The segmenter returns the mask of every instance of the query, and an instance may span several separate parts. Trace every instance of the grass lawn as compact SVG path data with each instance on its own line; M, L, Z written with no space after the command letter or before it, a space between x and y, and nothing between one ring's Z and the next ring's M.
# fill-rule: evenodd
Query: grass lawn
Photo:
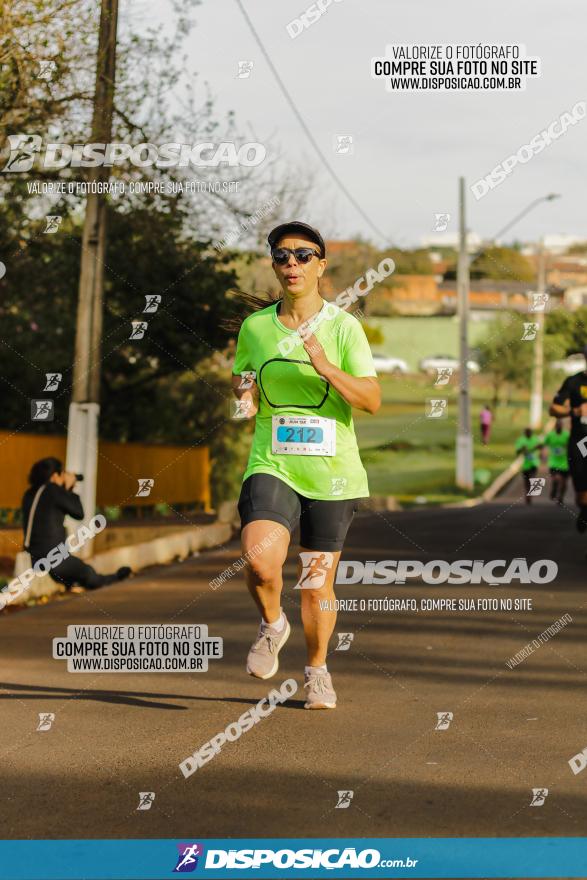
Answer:
M439 354L458 356L459 346L459 324L456 316L390 317L370 317L366 319L369 325L380 329L384 338L384 343L372 346L375 352L403 358L411 370L417 371L419 362L423 357ZM472 316L469 325L469 344L473 348L488 334L488 322L484 320L475 320Z
M454 377L449 385L435 387L427 377L419 375L397 377L380 376L383 395L382 407L375 417L354 411L355 428L363 462L367 470L371 494L376 495L395 495L403 505L417 504L416 498L424 496L429 504L460 500L470 495L478 495L514 458L514 443L527 424L529 404L528 395L517 392L509 405L501 405L495 414L490 446L482 446L479 439L479 413L484 404L491 399L490 389L483 379L476 377L471 380L472 402L472 424L474 435L474 471L477 478L474 492L466 493L455 487L455 444L457 424L457 390ZM447 398L447 417L441 420L426 418L426 398Z

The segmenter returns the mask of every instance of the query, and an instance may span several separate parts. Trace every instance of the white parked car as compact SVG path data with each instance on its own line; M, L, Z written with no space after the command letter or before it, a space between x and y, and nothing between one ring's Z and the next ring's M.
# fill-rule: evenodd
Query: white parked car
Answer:
M398 375L408 373L409 371L407 363L403 360L396 357L392 357L380 354L374 354L373 357L374 365L377 373Z
M450 369L456 372L460 367L460 363L458 359L447 355L436 355L421 359L419 366L420 370L427 373L432 374L441 369ZM468 370L473 373L480 373L480 366L475 360L469 359L467 363Z
M555 370L559 370L563 372L568 376L573 375L585 369L586 361L584 356L580 354L573 354L562 360L552 362L551 367Z

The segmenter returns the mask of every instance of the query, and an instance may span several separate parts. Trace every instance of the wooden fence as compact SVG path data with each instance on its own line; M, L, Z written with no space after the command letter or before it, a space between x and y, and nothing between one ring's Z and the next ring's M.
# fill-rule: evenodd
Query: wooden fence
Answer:
M172 505L190 503L201 504L205 510L210 508L209 453L208 447L108 442L100 441L98 454L97 506L148 506L163 502ZM65 462L66 440L65 436L51 436L0 431L0 508L18 508L28 484L27 479L31 465L39 459L52 456ZM155 479L149 496L136 497L140 479Z

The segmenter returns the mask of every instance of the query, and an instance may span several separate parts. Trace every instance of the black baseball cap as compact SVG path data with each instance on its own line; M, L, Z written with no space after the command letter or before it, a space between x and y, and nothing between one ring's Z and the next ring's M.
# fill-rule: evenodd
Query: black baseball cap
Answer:
M293 221L279 225L268 234L268 242L271 249L273 249L279 240L288 233L299 233L313 241L319 246L322 257L325 257L326 252L325 243L319 231L304 222L298 221Z

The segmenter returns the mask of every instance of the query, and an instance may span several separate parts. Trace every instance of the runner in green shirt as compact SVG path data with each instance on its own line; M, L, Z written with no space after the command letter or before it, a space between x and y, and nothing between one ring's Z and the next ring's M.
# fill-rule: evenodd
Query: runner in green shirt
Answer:
M530 493L532 489L532 481L537 475L540 462L539 452L542 447L544 442L542 438L534 433L531 428L526 428L523 435L516 439L515 448L516 453L524 455L521 468L524 482L527 504L532 503L532 496Z
M564 430L562 420L557 419L554 430L550 431L544 438L544 443L548 450L548 458L547 462L551 476L551 488L550 497L559 504L563 504L569 470L568 455L568 447L570 435L569 430Z
M321 299L317 282L326 269L325 244L319 232L306 224L296 221L279 226L269 234L273 269L282 289L282 298L245 319L240 330L233 369L233 385L240 416L255 417L255 433L239 501L248 588L262 616L259 632L246 660L248 673L266 680L278 670L278 654L290 635L290 626L280 604L283 565L286 560L292 531L299 522L301 547L298 584L309 661L305 669L306 709L323 709L336 707L336 696L326 664L327 645L336 621L334 587L335 573L344 541L360 499L369 496L367 477L359 455L352 419L352 406L374 414L382 401L368 341L358 320L337 305Z

